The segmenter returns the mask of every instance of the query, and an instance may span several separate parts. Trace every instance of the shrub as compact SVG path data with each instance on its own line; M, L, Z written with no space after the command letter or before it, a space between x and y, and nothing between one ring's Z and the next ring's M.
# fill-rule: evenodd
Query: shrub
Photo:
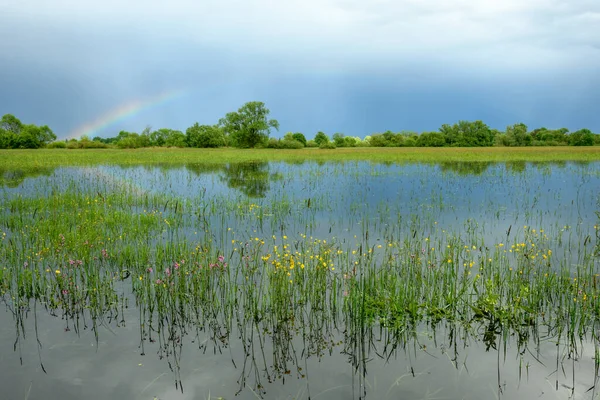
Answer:
M357 142L356 138L352 137L344 137L343 141L344 145L344 147L355 147L357 146Z
M314 139L314 140L318 146L320 146L325 143L329 142L329 137L323 132L319 131L316 135Z
M279 142L279 148L284 149L300 149L304 148L304 145L300 142L296 140L282 140L280 141Z
M323 143L318 147L321 149L335 149L337 148L334 142L332 142L328 141L328 142Z
M309 140L308 142L307 140L306 147L309 148L314 148L318 147L318 144L313 140Z
M50 149L55 149L60 148L58 149L63 149L67 147L67 144L63 141L57 141L55 142L49 143L46 147Z
M280 147L280 141L276 138L269 138L266 145L265 146L266 148L270 148L279 149Z
M200 125L197 122L186 130L185 140L190 147L207 148L213 148L225 146L226 142L224 132L221 128L215 125L212 126L208 125Z
M307 140L305 136L301 133L297 132L299 133L294 133L292 136L293 139L303 144L303 146L307 146Z

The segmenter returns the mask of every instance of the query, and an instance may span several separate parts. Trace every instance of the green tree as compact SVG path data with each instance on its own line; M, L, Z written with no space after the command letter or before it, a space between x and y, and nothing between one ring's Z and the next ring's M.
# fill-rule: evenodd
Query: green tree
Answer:
M344 147L345 143L344 141L344 137L345 137L343 133L335 133L333 136L333 140L336 146L339 147Z
M17 118L11 114L5 114L0 120L0 129L10 132L17 135L22 131L23 125L21 121Z
M16 137L16 148L27 148L34 149L42 147L51 142L56 140L56 136L49 127L45 125L41 126L37 126L32 124L22 125L20 133Z
M14 148L17 136L17 135L13 133L2 128L0 128L0 149L7 149Z
M325 143L328 143L329 141L329 137L323 132L319 131L316 135L314 139L315 143L319 146L320 146Z
M419 147L442 147L446 145L446 142L444 136L441 132L424 132L417 138L416 145Z
M137 148L146 147L150 146L150 138L148 134L139 134L125 131L121 131L117 137L118 140L116 142L117 146L121 148Z
M189 147L208 148L213 148L225 146L225 138L223 130L218 125L200 125L196 122L194 125L186 130L186 141Z
M588 129L581 129L575 132L574 132L569 135L569 144L573 146L590 146L594 145L594 134Z
M392 145L392 143L388 140L386 138L385 134L377 133L375 133L369 137L364 139L369 141L370 146L375 147L387 147Z
M518 123L507 127L506 132L506 137L510 146L525 146L531 143L531 136L528 134L527 127L524 123Z
M230 112L223 118L219 120L219 124L230 139L234 146L242 148L252 148L262 143L266 143L270 133L270 128L279 129L279 124L277 120L273 119L269 120L268 117L270 111L266 108L264 103L257 101L253 101L245 104L235 112Z
M297 132L292 135L292 138L297 141L301 143L305 146L307 145L307 140L305 136L301 133Z
M463 147L488 146L492 146L494 143L494 136L491 129L486 124L479 120L475 121L459 121L456 126L459 133L460 140L459 141L459 145Z
M175 130L170 130L169 128L168 132L169 131L165 141L165 146L170 147L185 147L187 146L186 137L181 131Z
M458 131L457 125L452 126L448 124L443 124L439 129L440 132L444 137L447 146L458 146L460 139L460 135Z
M444 138L446 145L451 146L469 147L484 146L492 146L494 143L494 132L486 124L481 121L468 121L462 120L451 126L447 124L443 124L439 130Z
M180 131L170 129L166 128L162 128L148 134L150 146L186 147L186 138L184 134Z
M355 137L347 136L345 137L344 138L344 142L343 146L346 147L356 147L357 145L357 140Z
M152 146L164 146L167 139L170 133L170 129L161 128L152 132L149 134L150 144Z

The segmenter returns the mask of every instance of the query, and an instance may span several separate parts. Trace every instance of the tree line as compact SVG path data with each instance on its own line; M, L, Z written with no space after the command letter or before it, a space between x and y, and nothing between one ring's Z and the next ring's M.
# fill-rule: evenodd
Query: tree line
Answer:
M583 128L571 133L567 128L551 129L543 127L531 130L523 123L517 123L509 126L503 131L493 129L481 121L460 121L452 125L443 124L438 131L417 133L412 131L374 133L363 138L336 133L330 136L323 132L317 132L313 139L308 140L304 134L299 132L287 132L282 139L270 137L271 129L279 130L278 120L269 119L270 112L263 102L253 101L245 104L236 111L228 113L214 125L202 125L196 122L184 132L165 128L154 130L147 126L141 133L122 131L116 136L107 138L83 136L79 139L56 141L56 135L46 126L26 125L10 114L4 115L0 121L0 148L105 148L180 147L213 148L223 147L254 148L297 149L307 147L332 148L341 147L477 147L500 146L585 146L600 145L600 135Z
M58 138L49 127L45 125L41 126L37 126L33 124L24 124L17 118L10 114L5 114L0 120L0 149L23 148L30 148L34 149L44 147Z

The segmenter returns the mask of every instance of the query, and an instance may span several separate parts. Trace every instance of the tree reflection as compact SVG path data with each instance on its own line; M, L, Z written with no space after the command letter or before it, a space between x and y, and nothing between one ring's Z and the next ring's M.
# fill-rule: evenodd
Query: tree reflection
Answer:
M228 164L222 168L223 176L220 178L226 183L229 188L235 189L240 191L249 197L256 198L263 198L270 187L269 163L265 162L245 162L243 163L234 163Z
M22 184L27 178L32 178L40 176L50 176L54 172L55 168L49 167L36 167L38 168L22 169L8 169L0 168L0 186L5 186L11 188L15 188Z
M456 173L461 176L472 175L480 175L487 171L487 169L494 163L490 162L442 162L439 164L442 172L452 172Z

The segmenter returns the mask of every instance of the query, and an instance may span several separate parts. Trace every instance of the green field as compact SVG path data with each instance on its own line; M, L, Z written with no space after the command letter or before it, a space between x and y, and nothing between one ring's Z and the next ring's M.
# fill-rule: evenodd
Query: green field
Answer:
M231 148L207 149L154 148L129 150L113 149L81 150L48 149L32 150L0 150L1 168L5 169L100 164L170 164L203 163L217 164L248 161L286 161L295 162L307 160L322 161L350 161L397 162L421 162L470 161L492 162L515 161L600 161L600 147L523 147L519 148L493 147L491 148L340 148L331 150L317 149L284 150L264 149L235 149Z
M573 368L569 380L561 374L554 380L584 391L595 384L600 368L600 191L600 164L600 151L593 147L519 148L363 148L282 150L196 149L82 150L12 150L0 152L0 297L17 329L11 347L37 350L26 340L40 340L37 327L24 329L33 314L42 333L61 335L68 330L94 338L97 345L110 338L138 343L141 354L158 353L156 377L166 375L159 361L166 357L177 386L189 383L186 353L197 345L212 354L232 352L212 366L226 380L238 382L218 389L226 399L241 393L247 397L289 375L305 378L307 362L328 353L342 369L347 363L359 382L384 371L400 349L417 348L422 353L453 342L454 352L479 357L496 350L500 377L502 356L534 367L546 376L561 368ZM312 368L310 385L339 386L335 373ZM60 316L65 326L55 334L44 315ZM473 377L470 383L484 389L490 382ZM595 372L593 379L578 371L576 385L574 368ZM373 386L372 393L388 399L387 391ZM39 356L41 365L54 359ZM518 380L527 374L519 365ZM552 351L538 349L549 342ZM228 369L235 358L234 374Z

